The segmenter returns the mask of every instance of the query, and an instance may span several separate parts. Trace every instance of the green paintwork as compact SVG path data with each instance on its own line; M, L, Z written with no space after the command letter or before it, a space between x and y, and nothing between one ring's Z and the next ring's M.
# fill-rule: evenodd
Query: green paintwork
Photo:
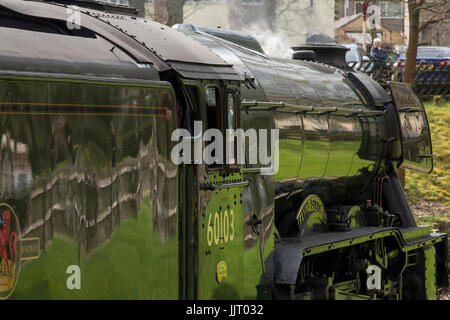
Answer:
M166 110L174 109L174 92L166 83L129 84L125 86L108 82L37 79L16 79L0 79L0 90L2 137L9 136L17 149L2 148L2 154L11 156L14 170L3 161L1 174L2 200L12 206L18 215L23 238L36 237L40 239L41 251L39 258L23 263L16 289L11 298L22 299L177 299L178 294L178 267L177 169L169 160L168 131L173 129L174 118L166 117ZM81 288L69 290L65 282L70 276L65 270L72 265L79 265L81 273ZM19 173L18 183L12 178ZM166 194L162 202L160 194Z
M170 240L167 247L161 246L159 237L151 222L151 211L148 197L143 200L144 204L136 218L131 217L121 223L116 229L112 238L100 248L87 257L84 249L81 256L81 290L69 290L66 286L67 275L66 270L68 265L78 264L78 253L77 242L68 236L60 234L54 236L47 248L38 259L27 262L23 265L16 289L10 299L37 299L41 300L52 299L177 299L177 286L176 279L169 271L168 265L177 265L177 255L168 256L166 251L176 252L178 242L174 239ZM151 254L148 248L152 248Z
M300 164L300 160L299 154L301 154L302 143L301 140L293 139L283 139L280 136L279 152L283 155L279 160L279 170L275 177L277 181L282 181L290 179L294 177L298 174Z
M260 296L258 296L258 290L263 291L263 293L271 295L270 289L267 284L262 284L263 270L262 272L260 249L260 244L258 244L244 252L244 273L243 296L244 300L250 300L255 299ZM262 256L263 261L266 263L269 256L273 251L274 243L274 237L272 233L267 242L265 243ZM267 270L267 265L265 265L265 272L269 274L269 279L271 270ZM260 297L267 300L267 296Z
M243 214L240 193L240 188L230 188L230 190L211 191L207 192L201 199L201 217L199 221L198 248L198 272L199 276L198 283L198 299L242 299L243 263L243 255L242 248L244 239L243 224ZM227 265L228 275L221 285L216 280L216 269L220 261L225 261ZM208 236L208 222L210 227Z
M436 249L433 245L424 247L425 259L425 280L424 285L425 283L426 296L428 300L435 300L437 295L436 280Z
M401 232L397 229L392 229L390 230L380 231L372 233L368 235L341 241L337 241L329 244L325 244L313 247L306 249L303 255L308 256L319 254L327 251L346 247L359 244L378 239L382 239L390 236L394 236L394 237L399 244L401 251L406 252L412 250L428 245L442 241L447 238L447 234L441 234L433 238L431 238L421 241L416 242L413 244L407 246L405 242Z
M415 239L425 238L429 236L431 232L431 226L420 226L417 228L412 228L406 232L404 231L403 230L402 235L405 241L409 241Z

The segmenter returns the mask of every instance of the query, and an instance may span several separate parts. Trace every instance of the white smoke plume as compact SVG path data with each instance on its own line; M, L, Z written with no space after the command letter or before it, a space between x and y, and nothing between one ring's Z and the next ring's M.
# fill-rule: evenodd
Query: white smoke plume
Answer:
M266 27L253 25L243 30L252 34L256 38L261 45L264 51L268 56L276 58L284 58L288 59L292 57L293 50L290 47L288 38L282 33L276 33L272 31Z

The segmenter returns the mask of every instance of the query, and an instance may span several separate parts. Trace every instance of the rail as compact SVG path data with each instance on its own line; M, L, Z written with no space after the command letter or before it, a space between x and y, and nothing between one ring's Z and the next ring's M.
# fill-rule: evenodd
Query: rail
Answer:
M417 94L422 100L429 100L436 96L440 96L443 98L450 98L450 65L448 62L426 63L423 60L417 67L415 76L414 77L414 87ZM361 64L356 62L349 63L349 67L354 70L365 73L380 84L383 88L388 89L388 81L397 81L402 82L403 78L403 71L402 67L394 67L392 61L384 62L377 61L370 57L370 61Z
M357 62L351 62L348 66L355 71L363 72L369 76L374 80L380 84L384 89L388 89L388 82L394 80L395 76L395 70L392 61L381 61L377 60L370 56L369 57L370 60L361 63Z
M441 96L443 97L450 96L450 64L447 63L439 65L438 63L430 64L421 63L418 67L414 80L415 82L415 88L418 95L423 99L430 99L434 96Z

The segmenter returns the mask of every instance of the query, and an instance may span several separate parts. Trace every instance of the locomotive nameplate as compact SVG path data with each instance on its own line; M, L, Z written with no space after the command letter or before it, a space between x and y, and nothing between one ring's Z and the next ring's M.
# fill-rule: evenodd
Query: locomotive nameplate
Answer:
M9 297L14 290L18 277L20 269L20 240L20 229L17 217L12 207L5 203L1 203L0 206L0 299L5 299Z
M32 237L34 238L27 238L21 239L21 261L31 260L39 258L40 252L40 238L36 237Z
M0 299L7 299L13 292L18 280L21 265L21 261L37 259L40 253L40 238L36 237L32 238L21 238L20 225L16 214L13 208L9 205L5 203L1 203L0 206Z
M307 217L309 213L316 212L320 214L323 219L323 222L326 223L326 216L324 204L319 196L315 194L310 194L312 195L307 196L305 200L302 203L297 213L296 219L298 222L298 224L301 231L302 227L305 222L306 221L304 221Z

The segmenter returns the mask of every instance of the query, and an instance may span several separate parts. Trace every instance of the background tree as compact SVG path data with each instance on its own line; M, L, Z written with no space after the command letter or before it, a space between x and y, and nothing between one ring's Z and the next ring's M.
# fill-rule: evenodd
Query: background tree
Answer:
M171 26L175 24L182 24L184 19L183 10L186 0L154 0L154 15L153 19L158 22Z
M145 0L128 0L130 6L139 10L138 16L143 17L145 16Z
M408 47L406 54L406 59L403 77L403 81L414 85L414 78L416 71L416 63L419 41L419 35L426 27L440 23L448 23L450 19L450 0L405 0L405 4L407 5L409 24Z

